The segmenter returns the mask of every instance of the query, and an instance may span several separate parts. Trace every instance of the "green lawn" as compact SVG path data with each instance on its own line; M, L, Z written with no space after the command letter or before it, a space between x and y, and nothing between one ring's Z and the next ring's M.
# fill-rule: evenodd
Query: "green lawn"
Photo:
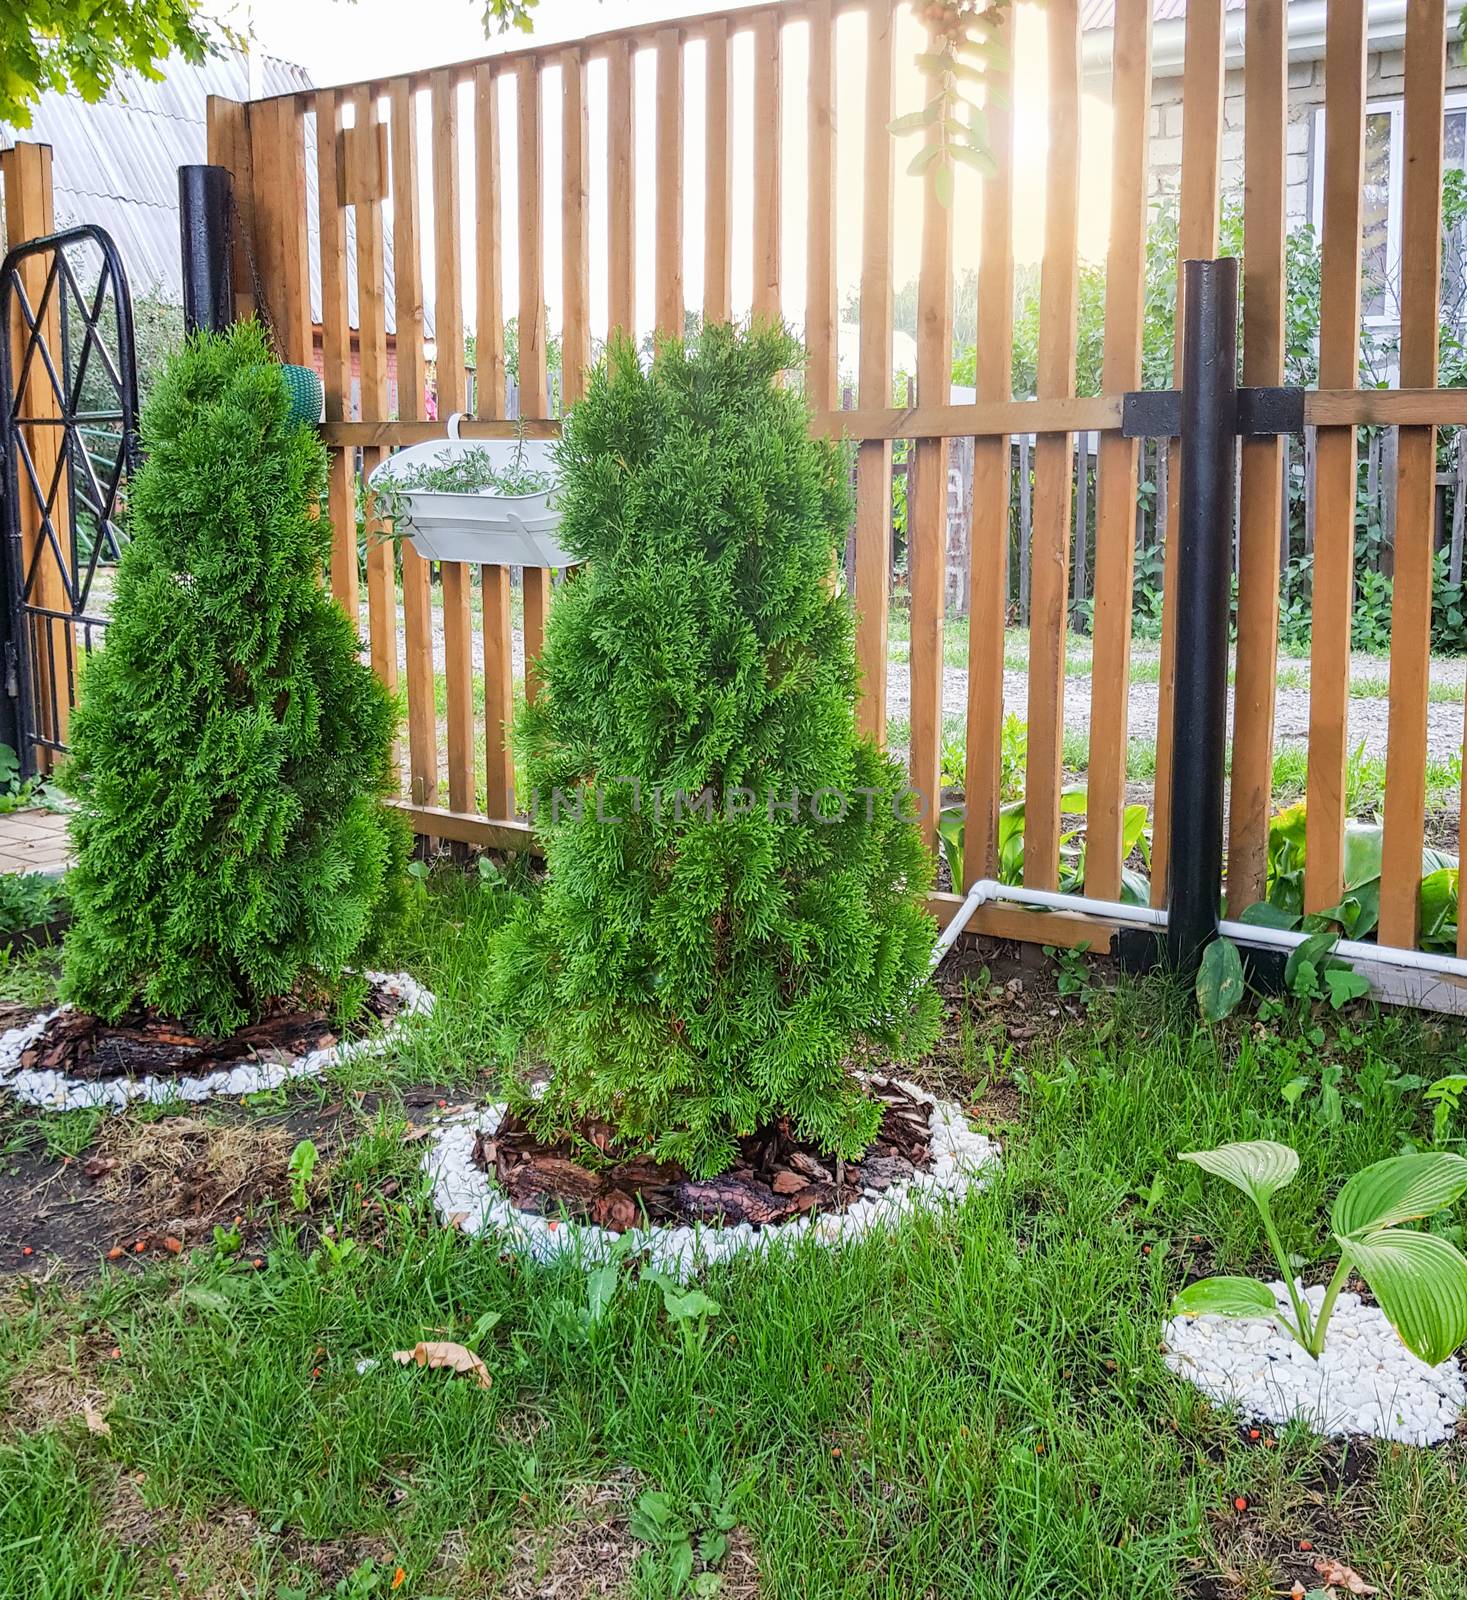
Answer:
M282 1200L246 1253L202 1247L146 1265L8 1278L0 1343L8 1384L0 1416L0 1596L31 1600L129 1596L440 1597L674 1594L667 1551L634 1536L628 1517L647 1490L663 1490L698 1532L738 1485L720 1592L729 1597L1260 1600L1311 1583L1318 1554L1345 1560L1385 1596L1457 1600L1467 1592L1467 1441L1432 1452L1320 1442L1297 1427L1257 1438L1166 1372L1157 1346L1168 1297L1190 1271L1261 1267L1258 1227L1239 1196L1174 1160L1177 1151L1267 1135L1297 1146L1304 1168L1278 1207L1286 1239L1315 1275L1328 1256L1320 1209L1341 1177L1426 1132L1420 1084L1450 1069L1462 1035L1407 1016L1241 1016L1217 1033L1195 1025L1191 1003L1155 979L1061 997L1047 965L1019 993L977 971L952 990L945 1041L915 1076L960 1098L1006 1145L1001 1176L958 1208L833 1255L814 1250L710 1273L706 1286L720 1308L691 1347L629 1268L605 1319L586 1337L575 1317L587 1285L577 1269L524 1266L438 1226L420 1194L417 1083L458 1100L492 1085L494 1022L482 998L486 939L510 892L438 873L398 954L438 990L441 1006L408 1050L293 1093L290 1103L339 1115L349 1135L318 1176L307 1213ZM386 1357L424 1338L476 1339L493 1387L394 1365ZM64 1160L101 1132L96 1118L57 1134L14 1112L0 1128L10 1159ZM1329 1124L1309 1091L1287 1105L1280 1084L1342 1066L1347 1112ZM45 974L34 960L3 969L4 988L34 996ZM318 1239L326 1225L357 1246L336 1266ZM254 1114L236 1105L189 1113L237 1126Z

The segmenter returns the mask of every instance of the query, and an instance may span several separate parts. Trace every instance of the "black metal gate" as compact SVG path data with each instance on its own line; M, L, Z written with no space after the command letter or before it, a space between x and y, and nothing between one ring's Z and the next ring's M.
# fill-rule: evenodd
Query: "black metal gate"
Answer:
M132 308L126 276L114 242L102 228L85 225L17 245L0 264L0 442L4 460L0 486L4 555L0 640L5 694L0 695L0 740L14 746L27 777L65 748L70 708L75 704L80 666L107 622L107 597L99 580L121 557L126 482L137 457L137 387Z

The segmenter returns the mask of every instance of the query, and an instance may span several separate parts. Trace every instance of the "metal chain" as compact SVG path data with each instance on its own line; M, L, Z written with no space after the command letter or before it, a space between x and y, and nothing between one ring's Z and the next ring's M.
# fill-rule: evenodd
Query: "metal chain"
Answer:
M253 249L249 230L245 227L235 196L233 177L231 173L226 212L226 252L232 258L236 233L242 246L248 267L257 317L265 330L269 342L277 357L284 359Z

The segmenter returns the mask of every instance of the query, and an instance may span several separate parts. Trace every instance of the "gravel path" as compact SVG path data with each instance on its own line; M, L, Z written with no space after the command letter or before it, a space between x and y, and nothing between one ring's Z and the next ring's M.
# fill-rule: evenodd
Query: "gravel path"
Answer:
M1467 660L1445 659L1432 662L1431 681L1438 691L1457 690L1453 699L1434 701L1428 707L1428 759L1443 764L1462 753L1464 733L1462 694L1467 691ZM1275 747L1307 743L1309 721L1308 660L1280 657L1279 668L1283 684L1276 693ZM1382 695L1353 695L1350 704L1349 748L1352 752L1362 745L1367 758L1385 760L1390 702ZM1132 683L1129 698L1129 737L1150 744L1156 739L1159 685L1145 681ZM910 713L910 676L905 643L893 645L894 658L888 669L888 719L907 724ZM1070 671L1065 679L1065 726L1073 735L1089 736L1091 677ZM943 717L961 719L965 712L968 674L965 668L949 667L944 671ZM1004 708L1027 716L1028 677L1021 669L1004 671ZM1389 665L1379 657L1360 655L1352 658L1352 682L1384 683ZM445 651L441 612L434 608L434 669L444 671ZM483 671L483 646L478 616L474 617L473 664L476 674ZM513 630L514 671L523 674L524 651L522 631ZM1137 662L1157 659L1154 646L1141 645L1133 654ZM399 670L403 670L402 613L399 607ZM1233 696L1230 687L1228 701L1231 727ZM364 637L367 625L364 605L362 620Z
M1350 700L1350 751L1363 744L1367 758L1385 759L1390 702L1384 698L1356 696ZM1428 758L1442 763L1462 753L1464 722L1461 700L1431 702L1428 708ZM1309 697L1307 687L1279 687L1276 698L1275 745L1304 744L1308 739ZM1129 737L1136 741L1155 742L1160 688L1155 682L1132 683L1129 698ZM1091 678L1071 672L1065 679L1065 726L1070 732L1087 737L1090 723ZM910 677L907 662L893 662L888 671L888 718L907 721L910 711ZM965 669L948 667L944 673L943 708L945 717L961 717L965 712L968 674ZM1009 670L1004 673L1004 708L1026 716L1028 685L1027 673ZM1432 663L1432 684L1463 690L1467 662L1449 660ZM1353 675L1358 680L1385 679L1388 668L1376 657L1358 657ZM1280 660L1281 671L1287 684L1308 680L1308 661ZM1230 688L1228 700L1230 727L1234 694Z

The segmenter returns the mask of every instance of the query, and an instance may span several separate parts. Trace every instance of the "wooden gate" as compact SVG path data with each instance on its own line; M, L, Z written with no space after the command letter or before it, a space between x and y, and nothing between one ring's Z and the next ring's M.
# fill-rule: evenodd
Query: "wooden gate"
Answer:
M1004 711L1027 720L1025 883L1050 890L1060 883L1062 763L1076 432L1097 434L1086 892L1113 900L1121 889L1138 443L1121 435L1122 395L1140 386L1152 67L1152 0L1116 0L1109 77L1109 214L1101 394L1076 394L1082 96L1097 86L1083 65L1079 0L1046 0L1044 224L1036 398L1013 399L1014 224L1036 199L1015 185L1014 93L987 107L992 174L962 174L950 209L902 173L889 127L922 31L889 0L789 0L350 86L210 108L210 159L232 169L241 215L240 311L261 291L287 357L321 360L326 383L336 595L358 612L355 474L394 447L440 434L439 416L474 405L465 436L552 435L548 353L557 338L565 401L576 399L595 341L611 326L682 330L687 316L786 315L804 333L815 431L855 441L857 502L852 561L865 729L886 737L892 444L909 440L910 769L933 839L941 781L949 441L973 440L965 764L968 880L995 870ZM1436 427L1467 423L1467 392L1436 388L1446 15L1443 0L1412 0L1406 30L1400 388L1362 391L1358 375L1367 30L1365 0L1329 0L1325 59L1323 289L1319 387L1307 393L1306 422L1317 429L1314 610L1308 758L1308 907L1333 905L1343 878L1357 427L1398 427L1395 578L1381 939L1414 944L1424 819ZM366 560L366 614L373 665L407 696L406 802L423 833L501 846L526 843L505 729L518 680L530 695L550 597L547 573L526 571L521 594L526 671L514 663L510 572L444 564L437 577L406 547L397 581L391 546L375 542ZM1243 444L1227 897L1233 913L1263 893L1274 741L1282 442L1257 438ZM1285 0L1247 0L1244 22L1244 384L1282 382L1288 67ZM1217 255L1226 51L1224 0L1190 0L1185 17L1179 258ZM1003 675L1012 438L1034 435L1027 703L1005 707ZM920 229L914 404L893 406L892 322L897 219ZM1154 801L1153 899L1165 900L1174 625L1167 566ZM1058 944L1108 941L1105 923L989 905L975 913L973 930ZM954 270L978 267L975 399L954 405L950 393ZM860 281L854 407L840 408L838 284ZM506 369L512 362L522 423L503 417ZM554 319L547 310L547 274L560 257ZM1165 481L1176 527L1175 454ZM842 223L859 206L858 240Z

